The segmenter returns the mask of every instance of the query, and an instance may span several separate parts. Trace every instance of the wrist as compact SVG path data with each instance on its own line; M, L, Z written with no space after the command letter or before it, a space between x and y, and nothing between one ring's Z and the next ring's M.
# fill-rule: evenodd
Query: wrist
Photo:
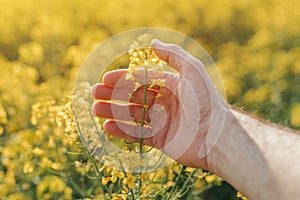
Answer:
M232 185L234 187L251 199L276 199L283 194L282 193L281 189L278 185L274 171L269 164L264 151L263 150L265 142L261 142L260 140L263 136L265 128L263 124L248 116L232 110L229 110L226 116L226 119L222 133L214 149L208 157L208 165L211 171L217 174ZM271 191L276 190L276 194Z
M237 129L237 120L235 116L233 115L232 111L229 107L226 111L226 113L225 122L219 138L218 139L214 147L207 157L207 164L209 171L210 171L217 174L221 176L223 174L222 172L223 170L222 165L225 161L223 160L226 155L225 154L227 151L228 146L227 145L228 138L230 133L235 132L233 131Z

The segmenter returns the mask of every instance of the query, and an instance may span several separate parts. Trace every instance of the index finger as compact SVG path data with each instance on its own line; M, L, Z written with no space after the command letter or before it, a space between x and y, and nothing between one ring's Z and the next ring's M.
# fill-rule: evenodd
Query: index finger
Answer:
M125 79L126 75L128 72L128 70L126 69L120 69L111 71L105 73L102 79L103 84L108 87L113 88L117 85L120 86L122 85L124 87L133 87L134 85L135 84L131 81Z
M137 83L141 84L139 85L144 85L145 83L145 70L142 68L138 68L133 74L134 80L126 80L126 74L128 73L128 69L121 69L110 71L105 73L102 79L104 85L111 88L135 88ZM173 76L169 76L172 74L169 72L161 72L148 70L147 73L147 84L151 84L153 80L162 79L174 78Z

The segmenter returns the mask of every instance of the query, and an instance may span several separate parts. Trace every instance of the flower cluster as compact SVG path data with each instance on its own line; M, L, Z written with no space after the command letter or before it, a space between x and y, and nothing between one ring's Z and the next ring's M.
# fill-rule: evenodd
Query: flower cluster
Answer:
M64 106L61 106L57 113L56 118L56 122L59 128L60 127L64 127L66 138L65 142L66 141L70 144L77 142L78 138L77 127L72 109L72 97L71 95L67 95L64 100L63 98Z
M135 80L134 76L133 75L137 73L137 69L144 69L162 72L164 69L164 65L166 65L166 63L159 58L155 53L151 47L152 36L148 34L142 34L132 43L128 52L128 53L130 57L130 62L128 68L128 72L125 78L125 79L130 80Z
M105 140L105 137L97 120L91 112L91 86L86 82L82 82L74 89L74 93L72 97L73 98L72 105L72 109L74 116L77 128L78 133L83 143L91 154L99 158L101 157L102 153L102 144Z

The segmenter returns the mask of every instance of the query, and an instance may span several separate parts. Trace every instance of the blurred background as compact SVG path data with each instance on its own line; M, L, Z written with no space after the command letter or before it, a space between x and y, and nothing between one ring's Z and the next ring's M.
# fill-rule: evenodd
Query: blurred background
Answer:
M66 154L66 145L65 134L56 127L55 120L56 110L62 99L72 88L79 67L90 51L98 44L114 34L134 28L152 26L176 30L190 36L201 44L216 62L224 82L228 102L258 116L300 130L300 0L238 0L191 0L187 1L171 0L134 1L128 0L105 1L101 0L50 0L46 1L34 0L21 1L17 0L0 0L0 143L0 196L9 199L41 199L41 194L54 183L62 199L71 199L76 195L80 196L68 174L73 169L76 158ZM227 184L215 186L207 192L205 199L231 199L234 190ZM84 182L83 172L78 168L74 177ZM50 194L49 199L56 199Z

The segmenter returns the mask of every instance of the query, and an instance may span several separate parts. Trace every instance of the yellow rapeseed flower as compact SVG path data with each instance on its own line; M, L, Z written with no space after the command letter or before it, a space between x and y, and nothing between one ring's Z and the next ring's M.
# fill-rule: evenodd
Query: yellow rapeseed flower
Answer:
M248 200L248 198L241 193L239 192L237 192L237 197L242 199L243 200Z
M114 169L111 171L111 177L112 175L111 180L112 182L116 182L118 178L124 178L125 176L126 175L122 172L118 171Z
M7 119L7 114L4 108L0 105L0 123L3 124L7 124L8 120Z
M111 177L103 177L102 180L102 184L105 185L110 181L111 181Z
M165 85L166 79L151 79L151 85L148 87L153 88L154 86L158 86L161 87Z
M29 162L26 162L23 168L23 173L25 174L32 173L34 170L34 166L32 162L28 161Z
M205 176L205 178L206 182L211 183L215 182L217 180L217 176L213 174L211 175L209 175Z
M142 172L139 178L141 179L139 180L145 180L147 177L147 172L143 172L143 174Z
M56 162L51 164L51 168L57 171L61 171L62 169L62 165L60 163Z
M3 126L0 126L0 136L3 134L4 130Z
M45 152L43 150L37 147L33 149L33 154L35 155L39 155L39 156L43 154Z
M128 186L130 189L134 189L135 187L135 182L136 178L131 174L133 173L127 172L126 175L127 175L123 180L123 184L128 185Z
M126 195L122 194L115 194L111 195L113 196L112 200L126 200Z
M292 108L290 112L291 116L291 124L296 127L300 127L300 103L298 104L297 104L294 106Z

